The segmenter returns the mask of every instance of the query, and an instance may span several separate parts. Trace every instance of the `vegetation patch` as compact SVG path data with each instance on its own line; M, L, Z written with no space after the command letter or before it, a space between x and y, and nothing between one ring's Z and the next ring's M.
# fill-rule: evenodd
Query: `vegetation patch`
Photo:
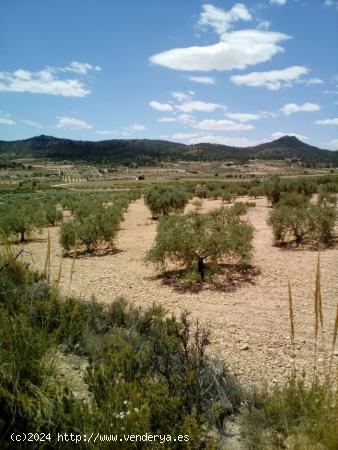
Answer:
M294 245L297 247L301 244L309 244L317 248L320 246L327 246L331 244L334 236L334 230L337 214L334 207L321 204L316 205L310 204L310 199L304 194L289 193L291 194L283 194L270 215L269 222L273 229L275 245Z
M200 281L204 282L206 278L205 262L212 263L209 268L217 266L220 262L245 262L250 259L252 250L253 227L239 217L248 210L244 204L237 204L230 208L220 208L204 215L193 212L186 215L174 215L162 218L158 226L157 236L154 245L148 254L148 260L158 264L163 268L170 263L175 268L182 266L187 269L195 268L200 277Z

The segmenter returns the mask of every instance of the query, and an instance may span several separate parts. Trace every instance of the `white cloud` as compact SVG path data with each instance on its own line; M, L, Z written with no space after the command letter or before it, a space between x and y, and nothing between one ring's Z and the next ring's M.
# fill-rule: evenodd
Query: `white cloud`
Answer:
M278 139L284 136L292 136L304 141L308 139L308 137L303 135L291 132L276 132L271 135L272 140L273 139Z
M265 31L270 29L271 25L270 21L266 20L261 20L258 24L257 28L260 30L265 30Z
M287 2L287 0L270 0L270 3L273 4L280 6L284 6Z
M220 136L212 135L202 135L202 136L195 138L191 139L190 142L191 144L206 143L211 143L231 146L240 147L253 146L257 144L257 141L246 139L248 138L236 138Z
M143 131L147 129L147 127L145 125L141 124L135 124L130 127L129 128L130 131Z
M332 119L317 120L315 123L315 124L320 125L338 125L338 118L334 118Z
M149 104L152 108L158 111L164 112L168 112L173 111L174 107L167 103L162 103L155 101L151 101Z
M215 103L200 101L192 101L188 102L185 102L179 105L176 105L176 108L183 112L188 113L193 111L208 112L212 112L216 110L217 109L226 109L223 105Z
M236 123L230 120L222 119L224 120L206 119L195 124L194 127L201 130L222 131L235 131L250 130L254 128L252 125L245 125L240 123Z
M90 129L93 127L85 121L76 118L64 116L61 117L58 117L58 119L57 128L74 129Z
M165 116L158 118L157 121L160 122L166 123L175 122L177 121L177 118L176 117L172 117Z
M171 123L175 122L183 124L191 124L196 122L195 117L189 114L181 114L177 116L166 117L168 116L161 117L157 119L159 121L157 122L167 123Z
M177 70L196 71L208 71L215 70L222 71L234 69L244 69L248 66L268 61L276 54L285 50L278 44L283 41L289 39L288 35L276 32L248 29L225 33L221 38L220 42L212 45L204 46L196 46L184 48L176 48L156 54L150 57L151 62L165 67Z
M172 139L182 140L186 140L191 139L199 135L196 133L176 133L172 135Z
M140 124L136 123L138 124L134 124L127 127L121 132L120 133L121 135L126 137L136 132L141 132L146 130L147 128L144 124Z
M22 124L23 122L24 124L32 127L41 128L42 126L41 124L35 121L30 120L26 119L28 120L21 120Z
M190 81L197 82L195 83L207 84L214 85L216 81L214 77L204 76L192 76L188 77Z
M325 94L327 94L338 95L338 90L326 90L322 92Z
M330 6L328 7L334 6L338 11L338 1L332 0L325 0L325 6Z
M313 112L321 110L321 106L317 104L307 102L301 105L298 105L294 103L289 103L284 105L280 110L284 115L290 115L294 113L301 112Z
M338 150L338 139L335 139L331 140L328 144L328 148L335 150Z
M289 86L298 80L303 75L307 74L310 70L306 68L301 66L294 66L282 70L278 70L263 72L253 72L243 75L239 75L231 76L231 80L234 84L239 85L244 85L254 87L265 87L271 90L279 90L283 86Z
M61 71L68 72L72 72L82 74L86 74L90 71L100 71L102 70L100 66L94 66L90 64L86 63L82 63L77 61L72 61L69 66L59 69Z
M250 13L244 4L236 3L229 11L225 11L210 4L206 4L202 5L202 12L198 23L202 28L209 27L213 28L216 33L222 34L231 29L232 23L241 20L245 21L249 21L253 18Z
M0 124L3 125L15 125L15 121L13 121L10 117L6 116L7 117L0 117Z
M85 85L82 81L73 78L71 79L60 79L57 73L64 70L57 68L47 67L39 72L32 72L27 70L19 69L14 72L0 72L0 92L14 92L38 94L45 94L69 97L83 97L89 94L90 90Z
M247 113L227 113L226 115L228 118L236 120L240 122L245 123L247 122L261 119L262 117L266 117L264 114L260 113L255 114Z
M177 120L179 123L186 124L191 124L196 122L196 121L195 117L189 114L184 113L177 116Z
M308 85L319 84L324 84L324 81L319 78L311 78L306 81L306 82Z
M113 131L111 130L96 130L96 133L100 135L109 135L113 134Z
M183 101L190 100L194 95L195 94L194 91L183 92L181 91L176 91L171 93L172 97L173 97L177 100L181 102Z

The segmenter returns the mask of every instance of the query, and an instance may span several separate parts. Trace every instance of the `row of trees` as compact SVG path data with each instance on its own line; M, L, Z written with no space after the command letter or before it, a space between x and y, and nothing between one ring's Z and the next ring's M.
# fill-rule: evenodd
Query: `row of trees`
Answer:
M34 200L26 200L22 199L16 201L5 203L0 210L0 229L8 239L16 239L19 237L20 242L26 242L33 232L40 231L43 227L50 226L54 226L62 221L63 217L62 211L57 204L51 201L47 202Z
M66 252L74 250L75 246L84 247L87 251L91 251L103 244L111 246L118 230L119 223L122 219L123 212L128 207L129 203L139 197L139 193L132 191L118 192L113 194L107 193L81 193L59 192L55 192L36 195L30 194L6 196L0 204L0 231L8 239L18 239L21 243L25 242L35 233L41 231L43 227L59 225L63 219L63 210L68 210L72 217L61 225L61 243Z
M73 198L67 198L63 203L64 207L68 208L72 215L72 218L63 222L60 229L60 242L66 253L86 251L90 253L103 247L112 249L119 229L120 223L123 219L123 213L127 208L130 202L136 199L140 194L130 191L131 192L117 194L110 196L93 196L79 199Z

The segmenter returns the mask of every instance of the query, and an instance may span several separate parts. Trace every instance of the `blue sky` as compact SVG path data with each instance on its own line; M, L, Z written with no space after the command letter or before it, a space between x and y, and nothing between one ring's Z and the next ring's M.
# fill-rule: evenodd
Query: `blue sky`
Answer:
M2 0L0 6L0 139L7 140L27 138L39 134L90 140L122 138L157 138L187 143L214 142L242 146L268 141L285 134L295 134L307 143L338 150L338 0L272 0L250 1L150 0L57 0Z

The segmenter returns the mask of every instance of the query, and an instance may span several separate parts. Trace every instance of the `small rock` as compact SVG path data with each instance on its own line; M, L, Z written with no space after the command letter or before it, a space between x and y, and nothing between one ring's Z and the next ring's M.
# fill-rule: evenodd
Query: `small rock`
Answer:
M240 349L241 351L248 350L249 349L249 345L247 344L245 344L241 346Z

